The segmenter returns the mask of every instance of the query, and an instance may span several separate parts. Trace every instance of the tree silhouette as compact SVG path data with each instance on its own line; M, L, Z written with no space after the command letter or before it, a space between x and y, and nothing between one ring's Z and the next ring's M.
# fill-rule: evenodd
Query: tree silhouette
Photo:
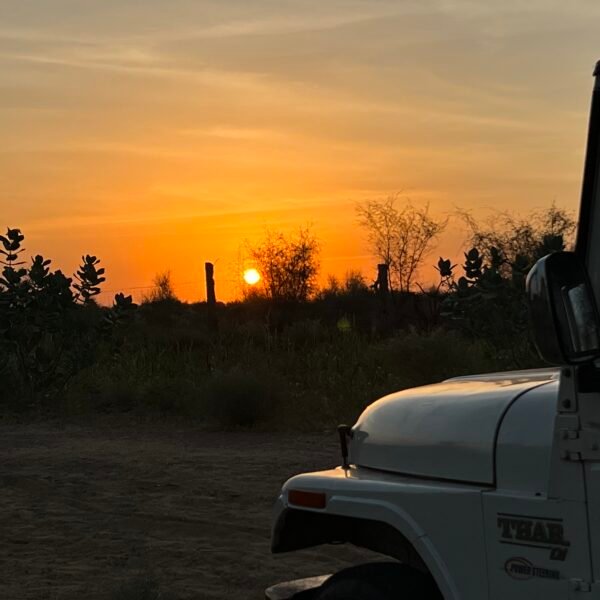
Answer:
M418 270L436 238L444 231L447 222L433 218L429 213L429 205L417 209L408 200L400 210L396 205L398 195L382 200L370 200L356 206L360 225L366 230L372 251L382 263L389 266L390 288L403 292L411 291Z
M309 228L304 228L293 234L286 237L283 233L267 232L263 240L256 245L249 247L249 254L261 276L263 292L269 299L288 301L306 301L315 291L319 264L318 260L319 244Z

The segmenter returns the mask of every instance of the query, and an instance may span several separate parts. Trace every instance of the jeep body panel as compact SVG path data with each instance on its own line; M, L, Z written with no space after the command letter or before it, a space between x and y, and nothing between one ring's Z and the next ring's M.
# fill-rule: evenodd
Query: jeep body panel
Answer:
M286 511L298 509L288 502L288 491L292 489L326 493L327 501L325 509L301 509L307 512L346 517L388 524L410 542L432 575L447 600L471 599L480 600L487 597L487 571L481 495L485 488L450 482L429 482L414 478L357 467L345 470L341 468L296 476L286 482L275 505L274 551L277 552L285 537L295 532L286 531L285 520Z
M352 429L352 442L350 446L350 463L370 468L422 477L437 478L490 485L495 481L494 458L496 435L504 415L516 398L531 389L556 380L557 370L548 369L454 379L389 395L368 406ZM556 392L552 407L556 406Z

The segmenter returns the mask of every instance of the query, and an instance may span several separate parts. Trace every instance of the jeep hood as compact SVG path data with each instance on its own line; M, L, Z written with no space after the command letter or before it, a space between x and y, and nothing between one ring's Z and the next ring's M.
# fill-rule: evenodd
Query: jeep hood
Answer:
M417 476L489 484L494 484L494 449L497 434L503 417L513 402L528 391L558 379L559 371L555 369L541 369L456 378L432 385L407 390L388 395L369 406L361 415L352 430L353 436L350 445L350 463L359 466ZM553 398L548 401L554 401L556 397L556 386L551 386Z

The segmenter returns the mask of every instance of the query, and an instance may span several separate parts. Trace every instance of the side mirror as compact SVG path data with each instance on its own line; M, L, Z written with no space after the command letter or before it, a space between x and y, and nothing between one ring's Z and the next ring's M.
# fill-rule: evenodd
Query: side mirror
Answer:
M575 364L591 361L600 355L600 320L586 269L576 254L569 252L556 252L538 260L529 273L526 284L534 335L535 344L541 357L549 363L558 365Z

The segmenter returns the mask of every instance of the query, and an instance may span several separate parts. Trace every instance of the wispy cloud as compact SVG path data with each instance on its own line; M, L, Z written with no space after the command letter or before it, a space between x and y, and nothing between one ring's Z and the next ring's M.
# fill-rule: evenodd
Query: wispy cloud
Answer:
M215 127L183 129L178 131L178 133L185 136L202 137L219 138L229 140L282 140L290 138L291 133L278 130L263 128L240 127L220 126L213 126Z
M97 225L116 235L135 235L144 228L151 248L154 229L190 226L188 241L197 255L207 235L212 235L210 250L226 254L246 226L258 227L262 221L291 223L310 213L323 219L324 230L347 238L355 224L349 202L408 188L414 198L433 198L437 204L524 206L552 197L575 203L580 175L591 63L595 57L600 3L589 0L569 4L558 0L483 2L479 0L231 0L103 0L99 2L1 0L0 5L1 132L0 204L12 221L46 239L49 248L67 248L65 232L80 230L92 241ZM148 248L137 249L141 261ZM236 232L224 231L233 222Z

